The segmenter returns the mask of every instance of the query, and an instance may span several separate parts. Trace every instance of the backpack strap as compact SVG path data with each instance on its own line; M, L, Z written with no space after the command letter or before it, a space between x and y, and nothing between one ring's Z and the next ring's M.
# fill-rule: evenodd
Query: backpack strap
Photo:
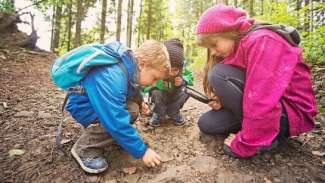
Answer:
M276 33L282 37L289 43L293 46L298 47L301 41L301 39L298 31L294 27L286 25L279 24L261 23L255 23L247 32L247 34L260 29L267 29L272 31Z

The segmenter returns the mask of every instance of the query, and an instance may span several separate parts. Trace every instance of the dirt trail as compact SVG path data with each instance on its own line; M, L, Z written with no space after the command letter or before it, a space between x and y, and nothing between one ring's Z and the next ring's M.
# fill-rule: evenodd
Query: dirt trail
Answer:
M112 161L108 171L100 175L88 175L84 173L70 155L67 157L57 150L55 144L55 131L60 118L60 106L64 97L64 93L55 87L51 82L49 74L49 69L54 56L48 53L28 51L24 49L1 47L0 52L0 171L0 182L105 182L110 183L121 182L138 183L151 182L218 182L234 183L241 182L325 182L325 158L321 153L325 153L325 125L324 114L318 116L318 128L312 132L284 143L276 150L248 159L235 159L223 154L221 147L222 139L215 139L207 143L202 143L199 139L199 133L196 122L201 113L209 109L206 105L190 99L182 111L188 121L184 127L177 127L170 123L166 122L160 128L151 129L145 126L146 118L136 126L151 147L161 154L166 162L158 168L152 169L147 168L139 161L133 159L117 146L108 148L107 159ZM68 151L81 133L82 128L69 117L63 129L63 139L66 150ZM10 157L7 152L12 149L21 149L25 151L23 155ZM124 168L136 168L136 172L129 175L123 171ZM200 82L196 80L195 87L200 88ZM324 84L321 79L321 84L324 90Z

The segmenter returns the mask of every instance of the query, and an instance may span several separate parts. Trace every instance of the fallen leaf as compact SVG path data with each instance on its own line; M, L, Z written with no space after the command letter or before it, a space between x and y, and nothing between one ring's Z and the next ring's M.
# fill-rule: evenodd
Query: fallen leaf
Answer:
M8 106L6 102L1 103L3 104L4 109L8 108Z
M318 156L324 156L325 154L325 152L316 151L312 151L312 154Z
M65 144L70 142L71 141L73 140L71 139L62 139L61 142L61 144Z
M164 163L172 160L175 158L168 156L168 155L164 153L160 153L161 161Z
M130 167L126 168L123 168L123 172L130 175L136 173L136 167Z
M12 149L8 152L10 157L23 155L25 152L24 150L20 149Z

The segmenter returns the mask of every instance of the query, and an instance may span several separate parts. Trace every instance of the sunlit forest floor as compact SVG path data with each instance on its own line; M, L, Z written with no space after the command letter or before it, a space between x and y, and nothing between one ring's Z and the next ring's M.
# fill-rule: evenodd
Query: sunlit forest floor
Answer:
M249 159L235 159L224 154L222 150L223 139L217 138L205 142L199 139L199 132L196 122L202 112L209 110L208 106L191 99L185 105L182 111L187 120L186 126L177 127L167 121L160 127L153 129L146 125L147 118L142 119L136 126L141 134L151 147L161 154L165 162L160 167L153 169L144 167L141 161L133 159L117 146L107 148L107 158L110 162L109 170L99 175L89 175L84 173L68 152L68 156L57 150L55 143L55 132L61 116L60 109L65 94L52 84L49 73L50 67L55 55L46 52L32 51L7 45L8 41L0 41L0 81L0 182L103 182L107 183L126 182L131 183L142 182L224 182L228 183L245 182L302 182L325 182L325 113L317 115L317 128L312 132L289 140L281 144L277 149ZM82 128L69 117L63 128L62 140L67 153L81 133ZM314 69L315 79L315 91L324 95L325 87L324 81L325 67L320 66ZM23 150L23 154L9 156L9 151L13 149ZM201 81L197 75L194 87L202 91Z

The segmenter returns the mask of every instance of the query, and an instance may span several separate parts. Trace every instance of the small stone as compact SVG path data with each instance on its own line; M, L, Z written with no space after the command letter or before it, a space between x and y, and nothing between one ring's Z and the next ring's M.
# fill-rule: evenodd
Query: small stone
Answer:
M275 157L276 162L280 162L282 160L282 156L279 154L277 154L273 157Z
M312 154L316 156L320 156L321 157L325 155L325 152L316 151L312 151Z
M137 183L140 177L140 175L138 174L134 174L130 175L129 175L125 177L124 177L122 182L125 183L123 182L128 183Z
M321 126L321 123L317 121L315 123L315 127L318 128L322 127Z
M13 116L19 118L32 117L34 114L34 112L30 111L21 111L17 113Z
M277 182L278 183L282 181L278 178L274 178L274 180L273 178L274 182Z
M264 177L265 183L272 183L272 181L265 177L265 179Z
M98 176L90 176L87 178L87 182L98 182L99 178Z
M2 103L4 109L7 109L8 107L7 103L5 102Z
M123 168L123 172L126 174L130 174L129 175L136 173L137 168L135 167L129 167L127 168Z
M264 157L266 160L269 160L273 157L269 154L271 153L266 153L265 152Z
M50 113L47 113L43 111L39 111L38 115L38 119L39 118L47 119L52 117Z

